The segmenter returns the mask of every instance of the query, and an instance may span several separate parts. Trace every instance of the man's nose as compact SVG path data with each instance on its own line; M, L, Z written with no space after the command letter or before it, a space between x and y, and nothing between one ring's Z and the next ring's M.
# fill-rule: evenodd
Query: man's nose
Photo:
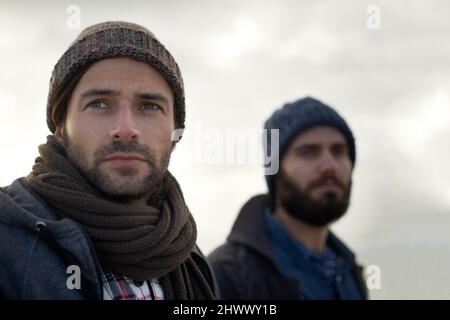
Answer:
M113 127L111 131L111 137L115 140L121 140L125 141L132 140L136 140L138 137L138 130L136 124L136 120L131 106L128 102L119 106L118 110L115 116L114 123Z
M338 166L338 162L334 154L330 151L324 151L320 159L320 170L322 173L329 172L334 172L336 171Z

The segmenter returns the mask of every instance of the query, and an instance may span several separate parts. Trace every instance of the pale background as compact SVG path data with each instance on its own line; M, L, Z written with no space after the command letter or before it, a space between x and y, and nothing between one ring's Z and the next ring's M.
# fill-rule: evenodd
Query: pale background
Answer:
M204 1L120 1L114 2L60 1L29 4L25 2L0 1L0 185L6 185L16 178L27 174L37 154L37 146L45 141L48 130L44 119L49 78L54 64L82 28L97 22L114 19L127 20L142 24L154 32L176 58L182 70L186 86L187 118L185 136L172 157L171 170L178 179L198 225L198 242L206 254L224 241L239 209L249 197L266 190L262 168L258 165L196 163L187 155L193 148L188 139L200 139L200 150L212 147L207 137L195 136L193 128L201 126L205 131L215 129L222 135L228 130L259 130L268 116L283 103L307 95L312 95L334 106L349 121L357 140L357 163L354 173L354 188L350 211L333 228L356 252L360 261L366 265L378 265L381 270L381 289L370 292L373 299L450 299L450 239L448 232L450 225L450 151L448 139L450 132L450 18L450 3L446 1ZM66 11L70 4L80 7L81 29L70 30L67 23L72 14ZM369 5L379 6L381 20L380 29L368 29Z

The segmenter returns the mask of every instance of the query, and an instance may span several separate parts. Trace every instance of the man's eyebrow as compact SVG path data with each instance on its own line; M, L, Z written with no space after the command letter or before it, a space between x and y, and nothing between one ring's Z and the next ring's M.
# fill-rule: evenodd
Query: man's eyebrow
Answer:
M163 102L167 104L169 104L169 100L163 95L159 93L140 92L135 94L135 97L142 99L149 100L154 100Z
M120 92L116 90L111 89L97 88L93 88L87 90L80 95L80 99L85 99L89 97L96 96L116 96L120 95ZM147 100L154 100L163 102L167 104L169 104L169 100L163 95L159 93L143 92L139 92L134 95L136 96L134 97Z
M347 143L345 142L334 142L336 143L332 143L330 147L334 149L346 149L348 150L349 148Z
M85 99L89 97L103 95L112 96L116 96L120 94L120 92L111 89L93 88L94 89L89 89L84 92L80 95L80 99Z
M313 142L305 142L307 143L303 143L296 146L293 148L304 148L302 147L308 148L321 147L322 145L322 143L318 142L317 143ZM330 144L333 147L346 147L348 146L346 142L334 142Z
M295 149L310 148L315 148L320 147L320 143L313 143L307 142L309 143L303 143L298 145L294 147Z
M338 147L348 147L348 144L345 142L337 142L333 144L333 146Z

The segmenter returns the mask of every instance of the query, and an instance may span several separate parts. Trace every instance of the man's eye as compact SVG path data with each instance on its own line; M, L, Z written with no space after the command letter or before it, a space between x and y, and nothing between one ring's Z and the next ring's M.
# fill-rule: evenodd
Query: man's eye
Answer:
M156 111L161 110L161 107L158 105L154 103L147 103L142 105L142 109L145 110Z
M337 148L333 150L333 152L336 157L340 157L346 155L348 151L346 150L348 149L342 148Z
M315 155L317 152L318 151L312 148L303 148L305 149L300 149L298 152L299 155L302 156L307 157Z
M107 107L107 105L103 102L99 100L94 100L96 101L93 101L87 104L88 109L89 108L100 109Z

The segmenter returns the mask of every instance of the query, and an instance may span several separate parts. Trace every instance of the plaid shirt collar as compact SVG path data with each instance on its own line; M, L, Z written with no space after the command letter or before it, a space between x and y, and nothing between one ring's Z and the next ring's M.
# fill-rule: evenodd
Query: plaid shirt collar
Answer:
M103 300L164 300L164 296L162 288L156 278L150 281L146 281L139 283L127 277L114 274L109 270L105 270L101 276L103 288Z

